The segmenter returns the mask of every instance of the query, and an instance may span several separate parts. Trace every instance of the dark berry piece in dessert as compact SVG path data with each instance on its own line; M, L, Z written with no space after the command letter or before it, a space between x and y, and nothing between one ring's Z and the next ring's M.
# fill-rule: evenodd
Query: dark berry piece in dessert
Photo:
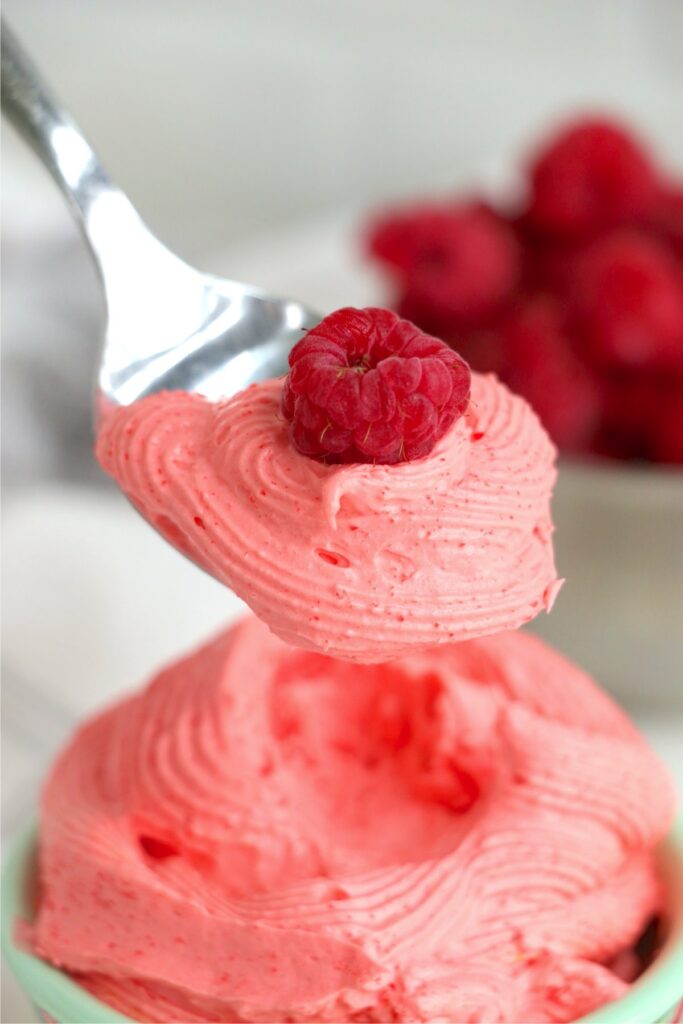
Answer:
M337 463L396 463L426 456L468 405L470 390L470 369L460 356L439 339L430 336L388 310L376 308L343 308L329 315L292 348L289 359L290 370L283 388L282 411L290 426L290 440L300 453L320 460Z
M530 219L542 230L563 235L579 234L626 223L634 223L649 215L654 208L659 194L659 176L648 155L636 140L619 125L606 120L584 120L568 127L552 140L536 159L531 168L531 196Z

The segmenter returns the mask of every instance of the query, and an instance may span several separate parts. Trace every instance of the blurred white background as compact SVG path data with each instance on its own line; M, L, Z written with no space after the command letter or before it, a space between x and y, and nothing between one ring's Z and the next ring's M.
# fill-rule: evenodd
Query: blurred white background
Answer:
M586 110L613 111L642 131L671 165L683 168L683 3L671 0L327 0L4 0L3 12L95 146L105 164L161 238L187 258L227 274L240 271L233 254L281 232L348 210L349 216L395 198L479 184L483 175L514 166L531 142L565 115ZM95 277L59 194L13 132L3 124L3 207L6 480L92 475L87 453L87 413L82 399L91 379L101 313Z
M144 216L170 245L197 258L230 242L351 204L357 206L478 178L489 161L515 155L561 114L592 106L617 111L644 130L680 167L683 157L681 122L683 5L675 0L367 0L4 0L3 10L91 138L115 178L131 193ZM30 162L7 137L5 159L28 173Z
M348 228L366 209L395 198L476 184L500 167L509 168L530 143L565 114L589 110L614 112L641 130L672 165L683 169L683 3L676 0L246 0L3 0L3 13L93 143L105 164L162 239L198 265L300 295L320 308L363 300L373 291L371 278L349 264L353 243ZM217 627L235 608L230 596L151 534L99 475L90 456L89 395L102 319L97 281L59 194L17 137L3 123L3 437L5 525L3 824L11 831L30 815L44 766L77 717L138 682L162 661ZM642 690L622 691L672 768L682 774L680 742L682 682L668 678L664 692L651 659L642 656ZM2 1021L31 1020L9 982L3 994ZM575 650L579 639L565 629L565 647ZM599 627L592 644L598 668ZM655 650L658 623L649 630Z

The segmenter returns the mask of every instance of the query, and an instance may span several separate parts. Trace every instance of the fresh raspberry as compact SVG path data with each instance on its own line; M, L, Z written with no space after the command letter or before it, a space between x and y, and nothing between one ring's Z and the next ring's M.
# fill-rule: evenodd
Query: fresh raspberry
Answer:
M598 242L587 251L577 265L572 291L572 304L578 328L582 334L587 351L596 362L615 369L674 369L683 365L683 277L672 256L658 242L633 233L618 233Z
M441 341L426 334L388 310L343 308L329 315L294 346L289 357L290 370L283 389L282 412L290 424L290 440L300 453L320 460L337 463L395 463L425 456L468 406L470 387L470 369L461 357Z
M388 215L373 226L368 235L368 247L371 254L386 266L397 282L400 292L400 305L414 315L419 323L437 323L440 328L469 322L487 316L509 296L519 277L520 257L514 233L491 209L480 203L423 205L407 211Z
M566 451L585 450L597 426L600 410L600 392L591 374L578 360L571 349L558 308L550 298L542 296L529 301L512 315L503 332L506 364L502 376L506 383L529 401L558 447Z
M648 155L634 138L619 125L605 120L591 119L569 126L551 141L535 160L531 169L531 183L532 191L530 217L537 226L545 231L562 235L580 234L594 230L638 221L649 214L657 201L659 184L657 172Z

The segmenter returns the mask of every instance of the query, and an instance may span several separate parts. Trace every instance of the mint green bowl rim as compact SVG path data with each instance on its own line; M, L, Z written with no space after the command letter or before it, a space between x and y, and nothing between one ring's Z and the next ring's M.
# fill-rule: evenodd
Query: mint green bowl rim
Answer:
M27 894L35 863L37 829L35 825L21 835L12 845L2 872L1 895L1 936L3 952L22 988L35 1005L59 1022L87 1022L91 1024L132 1024L131 1019L121 1015L92 996L65 973L18 947L13 940L15 918L28 916ZM678 821L661 847L662 875L670 898L669 905L672 921L671 931L656 961L633 986L626 996L581 1019L577 1024L651 1024L664 1018L683 996L683 819Z

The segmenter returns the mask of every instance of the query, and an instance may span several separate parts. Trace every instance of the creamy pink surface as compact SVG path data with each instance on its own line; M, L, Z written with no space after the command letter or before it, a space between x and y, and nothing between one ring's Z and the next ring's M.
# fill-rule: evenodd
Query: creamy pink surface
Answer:
M551 539L550 497L555 478L554 449L530 407L491 377L474 376L470 409L424 459L393 466L364 465L330 466L302 456L289 443L286 424L279 412L282 380L258 383L229 401L215 404L183 392L166 392L115 410L103 419L97 444L99 461L148 520L176 545L235 591L273 631L290 644L365 663L383 661L417 649L512 629L551 605L558 588Z
M389 664L360 666L288 647L252 617L162 673L141 694L129 698L82 727L53 770L42 803L40 858L41 901L32 939L38 952L76 974L97 995L131 1017L153 1021L569 1021L623 992L626 986L609 967L612 958L633 942L659 900L651 853L672 819L672 793L665 772L620 711L576 668L530 635L511 634L438 647Z

